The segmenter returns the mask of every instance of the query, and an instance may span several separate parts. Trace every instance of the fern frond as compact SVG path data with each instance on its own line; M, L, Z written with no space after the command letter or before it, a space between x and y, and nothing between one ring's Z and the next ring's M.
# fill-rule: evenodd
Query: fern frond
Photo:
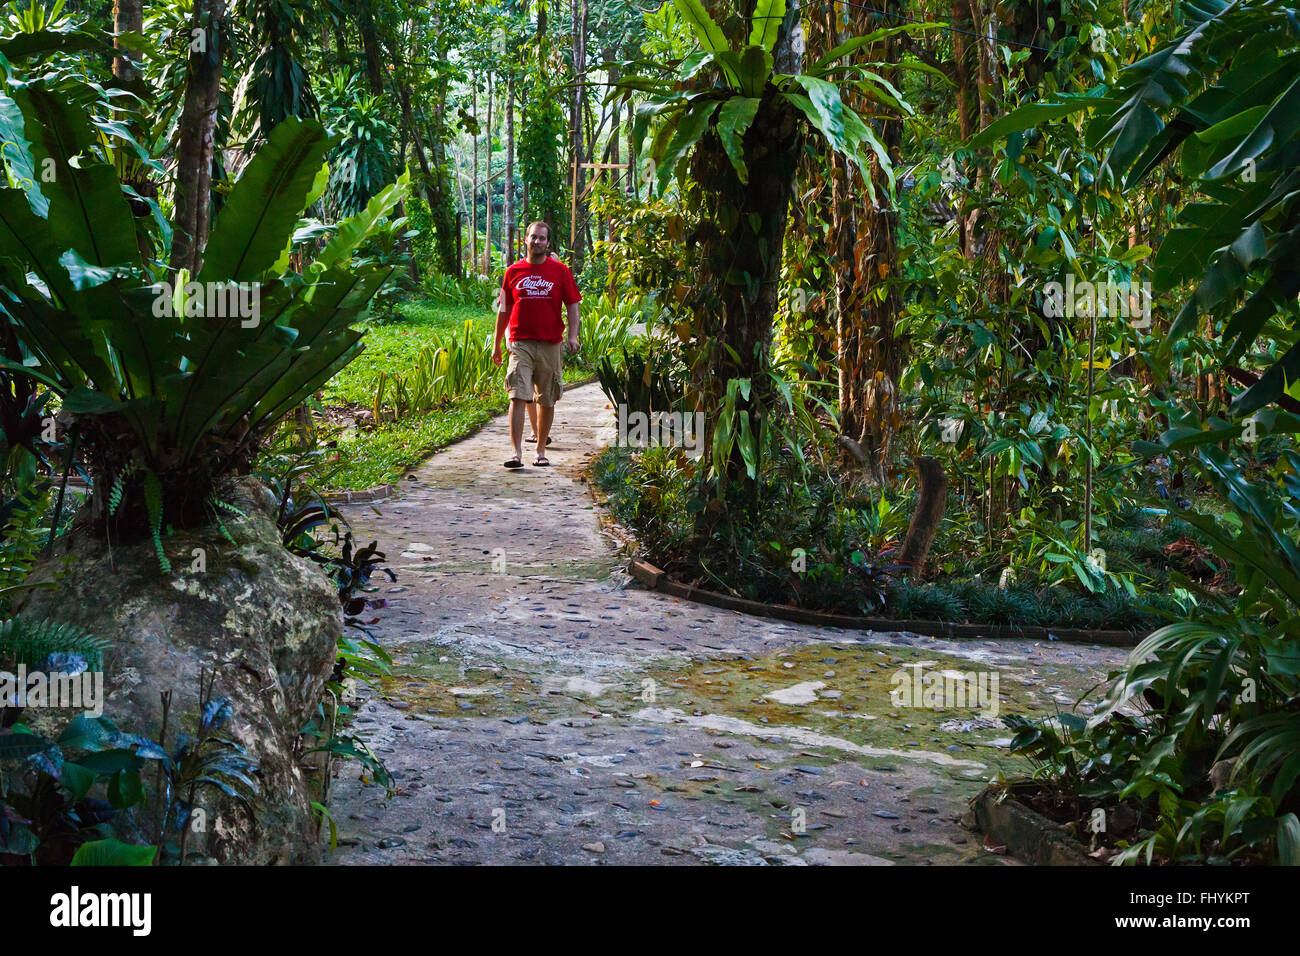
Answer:
M0 660L15 665L24 664L30 667L54 653L78 654L85 659L90 670L102 670L103 654L110 645L109 641L92 635L74 626L45 619L32 620L19 618L0 621Z
M109 495L108 502L110 515L114 515L121 503L126 482L137 469L137 462L133 459L118 475Z
M247 514L236 506L220 499L214 494L209 497L207 501L209 512L213 522L226 540L233 545L239 544L226 527L219 512L223 510L241 517L246 518Z
M220 509L236 515L240 517L247 517L246 513L235 505L220 499L214 495L209 497L209 503L213 510Z
M161 570L166 574L171 572L171 565L163 550L161 539L162 512L163 508L162 497L162 486L156 474L150 470L145 472L144 485L144 494L151 535L159 561Z

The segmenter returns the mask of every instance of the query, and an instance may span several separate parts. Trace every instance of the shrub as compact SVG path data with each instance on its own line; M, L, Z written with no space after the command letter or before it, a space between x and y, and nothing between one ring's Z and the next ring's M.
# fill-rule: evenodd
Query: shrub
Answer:
M321 169L330 141L320 124L287 118L247 166L217 218L200 274L169 277L158 263L142 255L130 205L77 97L35 80L4 97L9 116L22 119L5 161L22 169L52 163L53 181L32 189L0 188L0 278L14 330L38 362L31 372L57 393L93 469L95 517L121 537L151 532L162 558L159 537L163 526L194 527L210 521L214 491L230 474L246 469L266 431L360 352L362 333L351 328L391 273L391 268L352 265L351 256L407 191L406 177L377 193L362 212L341 223L312 263L297 275L288 269L292 236Z

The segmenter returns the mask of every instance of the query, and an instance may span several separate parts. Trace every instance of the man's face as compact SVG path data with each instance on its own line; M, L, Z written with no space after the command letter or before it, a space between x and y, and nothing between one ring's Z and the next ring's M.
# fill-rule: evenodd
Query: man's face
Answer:
M530 229L526 237L530 259L537 260L545 257L549 251L549 238L547 229L543 227L535 227Z

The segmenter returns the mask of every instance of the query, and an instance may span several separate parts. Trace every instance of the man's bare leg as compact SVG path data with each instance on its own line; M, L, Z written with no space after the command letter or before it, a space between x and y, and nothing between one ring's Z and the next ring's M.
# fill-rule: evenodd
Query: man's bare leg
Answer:
M530 427L531 436L535 440L537 436L538 417L537 412L537 402L527 403L527 410Z
M510 413L510 436L515 455L522 463L522 446L524 411L524 406L531 404L519 399L512 398Z
M544 456L550 429L554 419L555 406L541 406L539 418L537 425L538 451L538 456Z

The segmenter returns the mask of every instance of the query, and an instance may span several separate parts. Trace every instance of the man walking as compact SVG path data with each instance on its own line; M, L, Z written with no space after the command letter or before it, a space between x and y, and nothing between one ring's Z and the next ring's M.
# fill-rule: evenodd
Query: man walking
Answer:
M510 359L505 380L510 397L510 435L515 455L504 463L506 468L522 468L522 443L525 406L535 401L539 407L536 425L537 451L534 466L550 465L545 453L555 405L563 392L562 369L564 352L577 353L579 346L579 293L571 269L549 254L549 225L540 221L529 224L525 239L527 258L513 264L506 269L498 308L493 361L498 366L502 361L501 340L508 327ZM567 335L562 315L567 310Z

